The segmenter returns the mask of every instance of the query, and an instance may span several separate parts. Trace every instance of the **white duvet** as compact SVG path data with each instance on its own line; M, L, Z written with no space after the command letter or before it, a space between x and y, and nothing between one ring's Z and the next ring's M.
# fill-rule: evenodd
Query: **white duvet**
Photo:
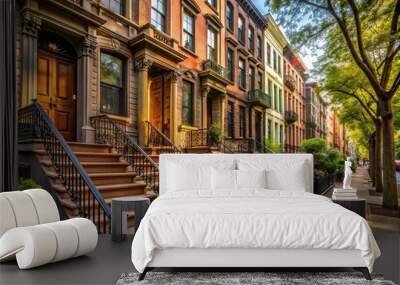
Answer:
M132 261L136 269L141 273L152 258L155 249L176 248L269 248L278 249L282 248L297 249L359 249L367 267L372 271L374 260L380 256L380 251L365 219L354 213L341 207L325 197L303 192L256 189L244 190L229 192L220 191L216 194L196 191L173 192L162 195L153 202L141 223L134 238L132 246Z

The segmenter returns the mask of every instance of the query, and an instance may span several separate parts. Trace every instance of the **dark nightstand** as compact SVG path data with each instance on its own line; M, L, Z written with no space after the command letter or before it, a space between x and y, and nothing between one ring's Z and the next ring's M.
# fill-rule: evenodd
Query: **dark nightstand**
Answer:
M333 202L338 204L345 208L354 212L358 214L364 218L366 218L366 200L364 199L356 198L358 199L348 200L332 200Z

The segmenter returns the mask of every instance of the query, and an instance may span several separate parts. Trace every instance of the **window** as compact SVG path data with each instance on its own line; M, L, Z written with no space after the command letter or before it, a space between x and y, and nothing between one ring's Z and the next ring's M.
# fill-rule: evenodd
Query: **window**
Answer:
M245 88L245 64L243 59L239 58L239 77L238 79L239 87L244 88Z
M272 91L273 93L272 87L272 83L271 79L268 79L268 94L271 98L271 100L273 95Z
M273 50L273 67L274 71L277 71L277 54L275 50Z
M272 121L271 119L268 119L268 139L270 139L270 141L273 137Z
M282 93L282 89L279 89L279 112L283 112L283 100Z
M124 11L123 7L124 5L124 0L101 0L101 3L105 6L110 10L115 13L122 15L123 15Z
M227 5L227 29L232 32L233 32L234 26L234 12L232 4L228 2Z
M274 97L274 110L278 111L279 102L278 95L277 87L274 83L273 89Z
M227 51L227 64L228 78L230 81L234 81L234 51L232 49L228 48Z
M257 56L260 60L262 57L262 41L260 36L258 36L257 39Z
M279 76L280 75L282 75L281 70L282 72L281 67L281 57L282 56L278 55L278 64L277 68Z
M279 145L279 128L278 123L275 123L275 143L278 143Z
M193 116L194 110L193 112L194 106L193 107L194 99L194 84L191 82L184 80L181 82L183 83L182 92L182 124L185 125L192 126L194 123Z
M254 67L251 66L249 69L249 90L254 90L255 88L255 74Z
M101 81L100 99L101 111L107 113L119 114L123 115L125 112L124 105L125 107L124 96L125 98L124 81L124 66L123 61L119 58L109 54L101 53L100 79Z
M185 48L191 51L194 51L194 16L188 12L189 11L184 10L183 17L183 43Z
M218 0L207 0L207 1L211 6L215 8L217 3L215 2Z
M240 131L239 136L243 138L245 137L246 127L245 117L246 111L245 107L241 106L240 105L239 120L239 128L240 126L239 133Z
M232 102L229 102L227 108L227 136L230 137L234 137L234 106Z
M280 133L279 139L279 143L282 144L283 142L283 127L281 124L279 128L280 128L279 135Z
M212 61L217 62L217 35L215 31L209 27L207 31L207 58Z
M251 27L249 27L248 40L248 46L251 51L255 50L254 49L254 29Z
M152 0L151 17L151 22L154 27L159 30L165 32L165 28L166 8L166 1L168 0Z
M261 72L259 72L258 77L258 89L262 90L264 89L263 86L263 73Z
M269 43L267 43L267 63L270 67L271 65L271 47Z
M239 15L238 22L238 41L243 44L244 42L244 21L242 17L240 16Z

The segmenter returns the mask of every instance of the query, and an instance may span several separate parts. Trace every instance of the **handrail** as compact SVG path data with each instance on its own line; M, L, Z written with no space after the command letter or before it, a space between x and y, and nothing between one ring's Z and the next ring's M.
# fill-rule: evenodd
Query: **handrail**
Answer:
M145 121L145 128L146 126L148 132L147 144L145 144L149 147L153 146L158 147L163 147L163 148L162 152L167 153L180 153L182 152L168 137L154 126L151 122L147 121Z
M18 121L19 133L22 135L28 133L28 137L32 138L38 135L41 140L50 159L59 176L61 181L73 200L77 202L81 217L82 216L90 218L98 228L99 232L109 232L110 223L106 223L111 219L111 209L97 189L94 183L80 163L78 159L57 128L55 128L49 117L40 104L34 102L32 105L22 108L18 112Z
M103 115L95 116L90 119L92 127L95 129L95 139L96 143L105 144L109 144L127 161L134 171L136 171L140 177L145 180L146 183L149 188L156 193L158 193L159 181L159 170L158 166L148 154L122 129L107 115Z

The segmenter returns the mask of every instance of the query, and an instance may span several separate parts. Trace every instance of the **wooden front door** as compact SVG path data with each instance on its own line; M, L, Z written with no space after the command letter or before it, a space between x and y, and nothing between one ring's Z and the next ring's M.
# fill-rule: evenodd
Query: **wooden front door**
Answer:
M53 123L67 141L74 141L76 137L76 90L75 82L76 74L75 61L44 51L38 51L37 95L37 99L49 115Z

